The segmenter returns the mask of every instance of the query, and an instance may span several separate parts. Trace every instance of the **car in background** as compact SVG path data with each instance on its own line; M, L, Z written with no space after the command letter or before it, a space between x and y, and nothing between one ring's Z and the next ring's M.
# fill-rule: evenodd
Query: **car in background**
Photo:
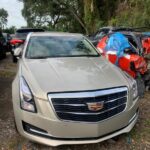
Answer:
M12 47L10 43L10 42L12 39L12 38L9 33L2 33L5 40L4 44L4 48L6 52L8 52L12 53Z
M101 53L104 57L114 64L133 77L137 81L139 94L141 96L143 96L145 91L150 89L150 70L148 66L148 62L149 63L146 57L145 58L146 55L142 45L141 38L142 38L141 33L131 32L124 31L120 32L113 32L106 35L98 41L97 48ZM125 45L127 47L122 47Z
M25 40L28 34L28 33L33 32L44 32L44 30L43 29L33 28L22 28L17 30L16 31L15 36L16 38L21 40Z
M101 38L110 33L116 32L127 31L133 31L133 29L132 28L120 27L106 26L108 27L103 27L101 28L95 33L89 36L90 41L92 42L94 46L97 46L98 43Z
M19 68L12 85L12 96L16 125L18 130L21 135L31 140L44 144L53 146L73 144L97 143L121 134L129 132L133 127L137 121L138 115L139 100L136 81L131 77L124 73L117 67L110 63L99 54L98 51L87 38L80 34L62 33L49 33L33 33L29 34L23 47L15 50L16 57L19 57Z
M21 44L25 42L23 41L25 41L28 34L32 32L44 32L44 30L43 29L33 28L22 28L17 30L16 29L15 37L11 40L11 44L15 46L16 47Z
M16 62L17 60L17 58L13 55L14 53L15 48L16 48L22 45L22 43L23 45L25 41L28 34L32 32L43 32L46 30L35 28L23 28L16 30L16 32L13 38L10 42L10 43L12 46L13 47L12 52L13 62Z
M5 39L1 31L0 32L0 59L2 59L6 57L5 43Z
M141 38L141 41L143 37L144 39L144 35L150 35L150 33L148 32L143 32L144 29L148 29L145 27L138 28L126 27L120 27L106 26L108 27L103 27L98 30L98 31L93 34L89 36L89 38L96 47L100 39L104 37L105 35L116 32L127 32L131 34L132 32L132 36L137 36L139 38ZM134 37L132 37L134 38L136 37Z

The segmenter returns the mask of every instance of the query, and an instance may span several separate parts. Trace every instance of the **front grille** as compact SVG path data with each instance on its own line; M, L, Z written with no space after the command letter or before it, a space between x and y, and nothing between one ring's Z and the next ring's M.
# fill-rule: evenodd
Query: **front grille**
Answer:
M120 88L116 88L103 90L84 92L65 93L57 94L49 94L48 96L51 103L58 117L62 120L90 122L96 122L104 120L122 112L125 109L127 100L127 89L126 87L122 87ZM93 110L89 109L88 104L92 104L90 103L94 104L103 103L103 107L99 110Z

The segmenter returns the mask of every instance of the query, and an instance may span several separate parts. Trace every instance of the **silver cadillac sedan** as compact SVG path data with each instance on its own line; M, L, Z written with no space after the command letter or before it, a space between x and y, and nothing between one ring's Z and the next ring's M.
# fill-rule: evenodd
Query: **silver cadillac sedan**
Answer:
M15 119L17 129L21 135L33 141L52 146L74 144L97 143L113 137L123 133L130 132L137 120L138 116L138 97L136 81L103 58L89 41L83 35L67 33L44 33L33 33L29 34L24 45L16 50L15 55L18 59L18 71L12 85L12 96Z

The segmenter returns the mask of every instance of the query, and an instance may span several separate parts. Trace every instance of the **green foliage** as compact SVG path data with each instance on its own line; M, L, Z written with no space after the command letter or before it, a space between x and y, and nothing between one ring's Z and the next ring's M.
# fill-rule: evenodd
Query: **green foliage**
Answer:
M11 26L11 27L4 29L3 30L4 33L14 34L16 30L16 27L15 26Z
M96 31L96 24L98 21L99 16L98 11L97 4L96 6L96 1L94 0L84 0L84 20L86 24L87 30L88 33L92 33Z
M124 1L118 4L118 7L116 11L115 17L111 18L109 22L110 25L123 26L140 27L144 26L149 27L150 25L150 0L135 0L137 1L131 0L126 0L128 1Z
M112 25L115 26L129 26L133 27L150 26L150 0L114 0L116 1L110 0L55 0L18 0L24 2L24 8L22 11L23 16L27 21L29 27L41 27L50 30L64 31L73 32L79 32L83 33L90 34L94 32L102 26Z
M82 7L82 0L72 0L74 1L66 0L23 0L19 0L22 1L24 4L24 8L22 11L22 13L24 17L27 21L29 27L45 27L49 30L56 30L60 31L69 29L69 31L71 31L75 32L79 30L80 32L83 30L84 24L81 18L82 18L82 11L81 13Z
M0 11L0 28L4 28L4 27L7 23L7 19L8 15L7 11L5 9L1 8Z

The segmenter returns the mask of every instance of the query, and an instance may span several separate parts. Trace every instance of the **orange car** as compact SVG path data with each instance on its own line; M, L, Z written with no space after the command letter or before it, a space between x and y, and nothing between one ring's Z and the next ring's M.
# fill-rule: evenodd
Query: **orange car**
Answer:
M97 47L97 48L105 58L107 58L111 63L115 64L124 71L130 75L136 80L138 84L140 96L141 95L144 93L145 89L145 86L148 90L150 86L150 74L147 66L148 66L147 60L146 60L141 53L141 56L138 49L134 47L135 43L131 43L122 33L117 32L115 33L109 34L105 36L98 42ZM123 36L119 39L118 37L116 37L112 39L112 36L118 35L119 36ZM126 41L126 46L121 50L121 45L122 47L125 43ZM118 55L120 50L121 51L120 53L122 53L122 55ZM121 40L124 38L124 41ZM127 43L128 41L128 45Z

